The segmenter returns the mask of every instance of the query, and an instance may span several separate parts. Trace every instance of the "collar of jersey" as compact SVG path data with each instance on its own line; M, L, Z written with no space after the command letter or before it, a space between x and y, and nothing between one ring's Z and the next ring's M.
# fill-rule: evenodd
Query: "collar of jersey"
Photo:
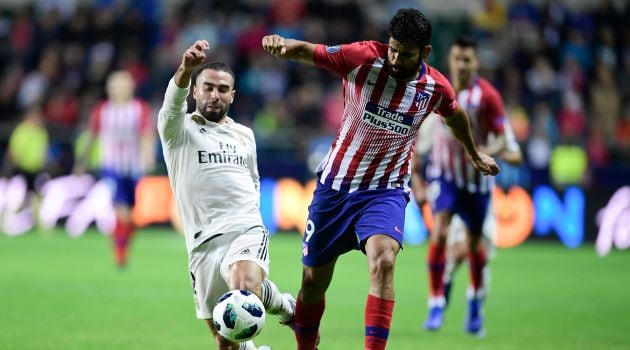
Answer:
M224 124L220 124L212 122L207 121L204 117L195 111L195 112L191 113L191 118L193 121L199 125L214 126L229 125L234 123L234 120L228 116L224 117L226 118L226 123Z
M416 79L417 81L421 80L424 75L425 75L426 71L426 66L424 62L423 62L421 66L421 69Z

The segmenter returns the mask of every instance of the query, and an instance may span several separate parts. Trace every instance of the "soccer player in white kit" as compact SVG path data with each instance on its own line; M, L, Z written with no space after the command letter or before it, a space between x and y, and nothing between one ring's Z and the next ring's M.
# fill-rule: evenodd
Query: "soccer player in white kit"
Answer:
M259 209L259 182L254 135L251 129L236 122L228 116L229 106L234 102L234 72L224 63L204 63L209 44L206 40L198 40L183 53L181 64L170 81L158 117L158 129L171 186L175 197L185 236L197 318L206 320L220 350L261 350L269 347L256 348L252 341L239 344L230 342L219 335L212 321L212 310L220 296L229 290L244 289L255 293L263 302L268 313L277 315L282 323L289 323L293 316L295 300L290 294L281 294L273 283L267 279L269 272L269 235L263 224ZM192 92L196 105L195 112L187 113L187 98L192 80Z

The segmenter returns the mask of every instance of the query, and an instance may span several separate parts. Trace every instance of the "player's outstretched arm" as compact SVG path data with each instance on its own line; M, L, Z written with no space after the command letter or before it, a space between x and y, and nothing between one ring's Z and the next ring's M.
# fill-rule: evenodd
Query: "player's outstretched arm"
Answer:
M194 44L187 49L183 54L181 63L174 75L174 80L177 86L181 88L185 88L189 86L190 81L194 69L202 64L206 57L205 51L209 49L210 47L209 43L205 40L197 40Z
M460 142L467 152L473 164L478 171L485 175L496 175L500 170L494 159L487 155L478 151L473 141L469 119L465 111L458 107L452 116L445 118L447 125L449 126L457 140Z
M279 35L273 35L263 36L262 43L264 50L276 57L281 58L298 61L303 63L314 64L313 59L314 50L316 45L309 42L285 38Z
M422 156L417 152L413 152L411 160L411 187L414 199L420 208L427 200L426 187L427 185L423 175L422 160Z

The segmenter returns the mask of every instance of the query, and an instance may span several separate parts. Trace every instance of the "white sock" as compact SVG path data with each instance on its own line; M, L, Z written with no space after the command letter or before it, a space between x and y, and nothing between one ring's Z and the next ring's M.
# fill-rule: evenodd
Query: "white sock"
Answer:
M257 350L256 346L254 344L252 340L241 343L240 342L239 350Z
M431 296L428 300L428 306L430 309L434 307L439 307L444 308L446 304L445 297L443 296Z
M272 281L265 279L262 283L262 301L266 309L266 312L270 314L277 315L281 322L287 322L293 317L294 311L294 302L291 302L292 297L288 294L281 294L277 287Z

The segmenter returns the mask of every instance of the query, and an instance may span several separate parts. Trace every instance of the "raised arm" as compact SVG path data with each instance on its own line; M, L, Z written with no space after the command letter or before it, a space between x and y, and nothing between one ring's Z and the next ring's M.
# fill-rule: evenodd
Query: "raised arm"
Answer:
M210 48L209 43L205 40L198 40L183 53L181 63L174 75L174 80L177 86L181 88L188 88L194 69L203 63L206 57L205 51Z
M472 136L469 119L465 111L458 106L454 114L445 118L447 124L452 131L456 139L460 142L467 152L475 168L483 174L486 175L495 175L499 173L499 168L494 159L485 154L478 151L475 146Z
M303 63L314 64L313 57L316 45L309 42L285 38L278 35L268 35L262 38L262 45L264 50L276 57L281 58L298 61Z
M187 105L186 101L189 91L192 75L195 69L203 63L206 57L205 51L209 49L209 43L205 40L198 40L182 54L182 60L167 88L162 106L158 114L158 130L162 144L166 148L171 148L181 143L185 136L183 125L187 109Z

